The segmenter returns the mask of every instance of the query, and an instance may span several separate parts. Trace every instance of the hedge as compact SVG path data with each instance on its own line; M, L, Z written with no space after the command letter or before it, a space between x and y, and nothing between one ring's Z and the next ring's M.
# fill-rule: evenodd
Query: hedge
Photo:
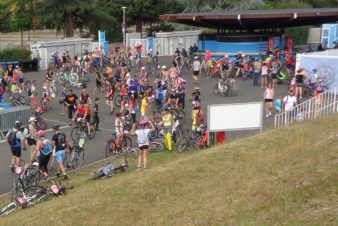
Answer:
M31 60L31 51L27 49L23 48L9 48L11 49L7 49L0 51L0 62L5 62L20 61L26 61Z

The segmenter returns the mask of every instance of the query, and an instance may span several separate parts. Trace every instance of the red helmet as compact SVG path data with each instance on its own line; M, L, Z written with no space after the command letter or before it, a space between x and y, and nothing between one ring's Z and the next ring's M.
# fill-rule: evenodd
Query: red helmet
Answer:
M142 126L148 125L146 124L149 123L145 120L143 119L139 121L139 125Z

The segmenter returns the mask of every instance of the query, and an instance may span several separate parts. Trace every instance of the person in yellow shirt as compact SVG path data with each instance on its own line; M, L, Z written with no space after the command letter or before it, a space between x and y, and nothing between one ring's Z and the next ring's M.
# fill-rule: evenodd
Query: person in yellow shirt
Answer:
M163 112L162 121L163 122L159 123L163 125L164 136L165 138L166 147L168 151L172 151L172 138L173 126L175 123L175 122L172 116L166 107L165 109L164 107Z
M140 111L141 113L141 119L149 120L147 118L146 112L147 104L147 96L148 95L144 94L143 98L142 98Z

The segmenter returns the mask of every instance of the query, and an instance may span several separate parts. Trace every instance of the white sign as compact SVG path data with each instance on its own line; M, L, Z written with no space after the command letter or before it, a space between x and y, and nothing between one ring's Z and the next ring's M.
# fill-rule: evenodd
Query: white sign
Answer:
M258 129L262 130L262 124L263 102L254 102L252 103L246 103L228 104L212 105L208 105L208 129L210 132L223 131L248 130L253 130Z

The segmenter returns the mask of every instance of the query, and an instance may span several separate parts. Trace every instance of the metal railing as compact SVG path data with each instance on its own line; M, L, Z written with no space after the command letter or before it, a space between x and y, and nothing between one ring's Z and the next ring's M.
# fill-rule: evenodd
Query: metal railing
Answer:
M26 126L28 123L29 118L31 115L31 106L17 106L19 107L14 107L7 109L5 109L0 111L0 140L5 138L4 137L4 132L6 132L15 127L15 122L16 121L18 120L22 122L22 126Z
M275 115L275 128L281 128L293 123L298 122L302 122L305 120L319 118L327 116L338 111L338 102L336 89L333 91L327 91L319 94L303 102L296 106L292 109L288 111L282 112Z

